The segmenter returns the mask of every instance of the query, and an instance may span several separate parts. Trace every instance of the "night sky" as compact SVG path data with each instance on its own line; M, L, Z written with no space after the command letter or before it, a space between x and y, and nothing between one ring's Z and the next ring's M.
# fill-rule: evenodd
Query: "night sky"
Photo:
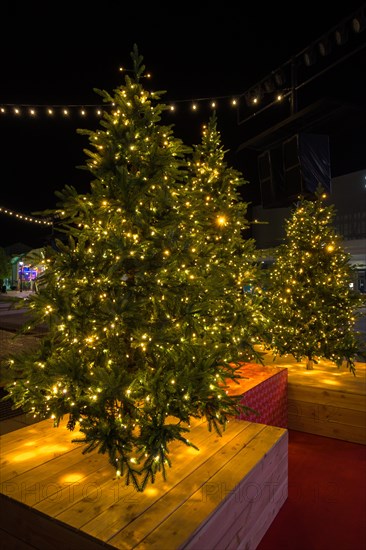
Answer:
M112 91L125 81L119 66L131 67L130 53L135 42L153 79L145 83L149 90L166 90L163 98L166 103L174 102L177 109L163 121L174 124L174 133L189 145L199 143L202 127L210 115L210 99L220 98L216 110L223 143L228 152L227 160L249 180L245 199L254 203L258 200L258 187L253 170L237 150L241 143L274 123L273 108L244 124L237 123L254 113L241 96L239 111L230 105L230 99L239 96L273 71L280 67L355 10L366 5L360 2L300 2L289 4L224 2L215 7L209 2L183 3L166 2L143 4L105 1L96 6L84 1L53 4L41 2L24 3L2 8L0 105L7 109L0 116L1 207L23 214L31 214L56 206L55 191L71 184L83 193L88 190L90 175L78 168L86 159L83 149L88 146L87 138L76 133L77 128L98 129L98 118L86 107L89 116L84 118L73 108L68 119L56 113L52 118L44 114L47 105L93 105L101 102L94 88ZM302 90L302 104L338 94L348 102L366 102L365 70L366 48L360 47L366 40L365 30L355 46L360 50ZM336 171L365 169L364 159L365 142L361 143L359 128L351 127L333 145ZM41 246L49 231L34 224L13 220L0 211L0 247L22 242L30 246ZM192 100L209 98L199 102L199 112L191 111ZM31 105L38 105L36 117L27 114ZM12 105L26 105L16 117ZM345 140L349 146L345 155Z

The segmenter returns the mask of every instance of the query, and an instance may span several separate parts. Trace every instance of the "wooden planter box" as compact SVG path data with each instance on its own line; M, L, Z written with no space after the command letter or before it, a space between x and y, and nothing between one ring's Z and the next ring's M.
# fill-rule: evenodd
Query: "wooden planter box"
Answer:
M222 438L208 431L206 422L198 421L191 427L190 438L201 450L197 451L178 443L171 444L172 467L165 482L160 477L141 494L113 478L114 472L106 456L97 453L81 454L83 445L70 443L76 434L70 434L64 426L54 429L51 421L43 421L8 434L1 437L1 450L0 537L6 548L20 550L28 548L63 550L93 550L105 548L176 550L181 549L213 550L224 548L254 550L257 546L287 498L288 478L288 434L286 429L234 419L229 424Z
M297 369L289 369L288 398L288 409L289 429L291 429L366 445L366 364L356 363L356 377L344 369L338 370L336 366L327 361L321 361L313 371L304 371Z
M321 360L315 365L313 370L306 370L306 361L298 362L290 355L279 358L273 364L273 358L271 354L266 354L265 363L269 366L275 364L288 369L288 429L295 430L362 444L366 444L366 363L356 362L356 377L345 368L339 368L333 363L327 360Z

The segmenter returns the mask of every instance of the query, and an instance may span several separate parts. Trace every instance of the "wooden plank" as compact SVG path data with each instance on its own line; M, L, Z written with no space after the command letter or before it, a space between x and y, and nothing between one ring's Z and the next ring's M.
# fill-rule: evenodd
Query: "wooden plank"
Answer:
M293 415L289 413L288 417L289 429L320 435L327 437L331 437L342 440L362 444L366 444L366 430L364 426L354 426L347 424L335 423L323 421L314 422L311 417L305 416Z
M229 423L228 428L222 437L211 434L207 446L202 445L199 452L186 447L182 444L172 445L171 453L174 457L174 466L168 473L168 478L165 483L160 477L153 486L149 487L142 493L131 492L131 488L122 486L118 501L111 502L111 494L103 495L103 501L98 503L98 512L88 523L84 522L81 526L83 530L100 539L107 541L137 517L141 517L149 509L149 513L145 516L151 517L152 506L168 493L172 496L172 505L177 505L180 493L177 489L192 470L204 469L211 456L219 455L221 448L230 443L233 447L240 444L240 433L242 441L253 437L252 433L258 433L264 428L260 425L256 425L239 421L233 421ZM59 514L58 519L75 525L75 510L72 506L66 513ZM104 501L104 497L107 497L108 507ZM208 431L203 425L200 429ZM224 458L220 455L221 463ZM99 512L102 506L103 511Z
M287 377L287 369L284 367L269 366L269 365L264 366L254 363L243 363L243 366L237 371L243 378L237 380L227 379L226 383L228 387L228 395L241 395L276 376L285 372Z
M45 433L48 433L50 428L54 423L50 420L41 420L43 421L28 425L23 427L18 430L10 432L0 436L1 450L2 454L8 453L16 449L20 446L25 442L29 440L41 439Z
M245 430L236 434L234 439L219 442L215 451L210 454L205 450L205 460L197 464L189 464L184 475L176 478L174 486L161 493L159 499L154 502L147 513L143 514L138 511L130 517L130 522L124 526L117 525L112 537L106 538L109 542L117 547L128 548L128 544L138 544L142 539L155 530L157 526L165 520L166 516L179 508L198 491L202 501L204 493L203 486L206 480L210 480L217 470L225 466L226 462L257 435L263 432L263 426L258 424L250 424Z
M137 493L133 487L126 487L124 482L115 478L115 470L109 463L106 456L98 455L104 466L89 472L84 468L82 463L69 470L66 485L56 479L50 481L59 483L60 491L56 498L42 499L35 507L47 514L56 517L66 512L68 508L73 507L71 513L75 519L73 525L78 528L93 518L95 513L89 503L94 502L99 514L120 500L129 503L135 501ZM197 431L198 424L192 428L190 437L194 439L197 446L204 444L212 435L207 429ZM76 478L80 473L84 474L82 478ZM192 454L198 452L191 450ZM72 483L67 483L68 478ZM173 458L173 468L175 469ZM167 475L170 476L170 470Z
M0 478L2 482L15 478L23 473L36 467L41 464L51 460L56 457L73 450L78 447L81 453L82 444L71 443L71 440L81 434L71 433L65 429L55 429L53 427L51 435L44 435L41 439L25 441L14 450L8 453L2 452L0 463Z
M47 464L43 463L40 467L30 469L14 478L1 483L1 492L30 506L40 508L40 503L47 503L42 507L47 508L47 504L57 506L59 511L62 500L74 501L76 493L88 495L87 480L88 474L95 472L100 479L104 476L101 472L108 462L106 457L97 453L83 456L79 448L75 450L64 453L52 460ZM109 478L113 475L113 468L109 465L107 474Z
M314 370L306 370L306 368L297 364L290 365L288 375L288 383L304 386L310 386L316 388L341 391L347 393L353 393L366 395L366 363L356 363L356 377L347 368L340 368L328 361L320 361L314 366Z
M317 388L310 386L299 385L290 383L288 385L288 399L298 401L306 401L314 403L318 403L332 405L336 407L352 409L365 412L366 408L366 394L345 392L341 390L332 390L321 388Z
M0 547L4 550L34 550L35 547L28 544L4 530L0 528Z
M121 530L117 535L107 541L119 548L127 548L125 540L131 541L139 550L146 549L177 548L182 541L189 541L192 532L196 531L205 520L217 507L221 499L211 493L210 487L224 487L226 493L232 492L242 479L246 477L249 473L278 440L288 432L280 428L263 426L263 430L255 435L249 442L234 449L231 443L223 448L221 453L202 467L190 472L180 486L181 504L173 509L168 500L173 496L177 497L176 490L173 495L165 494L158 504L151 510L149 515L140 516L134 524L129 524L128 535L126 530ZM215 522L217 531L220 522ZM202 493L207 497L202 500Z
M51 430L55 430L55 435L59 429L66 426L68 420L63 419L60 424L60 428L53 428L53 420L48 419L21 428L13 432L7 433L1 436L0 437L1 450L2 454L6 454L18 449L24 445L31 446L35 442L43 438L46 434L50 435Z
M263 360L264 364L272 367L277 366L288 368L288 382L301 385L332 389L341 389L346 392L351 392L364 394L366 381L366 362L355 361L356 377L345 367L338 368L336 364L326 359L319 359L318 363L314 366L314 370L306 370L306 360L298 361L290 354L274 357L273 353L264 349L263 346L255 346L258 352L263 354Z
M0 528L13 534L18 533L23 541L37 549L50 549L55 550L76 549L101 550L112 549L114 548L95 539L37 511L19 502L0 494L0 507L2 512L0 515Z
M242 522L241 518L238 518L239 529L228 545L224 550L255 550L286 500L288 495L288 482L287 478L277 489L273 496L273 503L269 505L255 518L254 518L249 530L246 524ZM222 550L222 546L219 544L211 550Z
M362 444L366 444L366 363L356 362L356 377L344 367L339 368L333 363L327 360L320 360L313 370L306 370L305 361L297 362L292 355L276 358L275 363L288 368L288 428L305 432ZM264 359L265 364L274 364L272 354L266 353Z
M243 477L238 486L234 489L233 494L212 513L207 522L202 524L197 532L181 547L191 550L201 550L204 543L209 548L223 548L218 541L219 536L229 525L234 515L234 524L226 535L225 545L234 537L240 525L245 526L245 540L247 540L251 531L251 526L257 516L267 508L273 486L287 479L288 461L287 449L288 449L287 433L273 445L271 449L263 454L259 451L258 443L263 444L263 432L257 439L252 441L248 447L248 452L251 446L262 455L262 459ZM236 462L237 456L228 466L230 470L239 466ZM245 463L251 458L247 453L241 452ZM219 475L223 474L226 483L227 472L219 472Z
M28 441L23 437L18 438L17 451L19 455L14 451L8 455L3 457L3 465L1 470L2 484L1 489L3 493L26 503L34 505L44 501L52 507L56 500L58 513L60 509L60 500L65 499L70 502L71 495L73 503L77 497L75 489L79 488L79 498L89 494L91 489L88 479L89 474L95 472L99 484L105 475L109 480L113 480L115 471L109 463L106 455L95 453L82 454L83 445L71 443L71 438L76 435L66 431L66 428L57 428L64 431L63 437L70 438L69 449L49 460L42 447L40 452L34 449L34 441L49 441L45 434L50 433L52 442L55 435L53 424L44 421L48 431L44 432L44 427L41 422L38 427L43 436L40 440L36 437ZM24 462L22 470L18 475L14 470L14 462L20 459ZM206 429L205 436L210 438L210 433ZM31 452L23 452L24 449L32 448ZM194 425L191 433L195 433L196 428ZM198 420L196 427L201 424ZM109 470L104 472L105 467ZM84 479L87 484L83 483Z
M221 550L231 548L236 549L243 541L246 548L251 548L250 541L255 538L256 542L253 548L257 547L259 540L257 533L253 532L253 528L259 515L262 521L272 513L272 508L276 510L273 519L287 497L287 467L285 472L280 463L281 475L276 472L276 481L273 485L270 478L268 484L264 487L264 491L258 489L258 484L252 482L248 485L245 480L244 486L238 487L235 493L248 496L239 502L236 496L228 502L227 508L224 515L219 508L211 519L209 529L206 524L204 534L199 538L194 538L179 546L179 550L201 550L205 548ZM226 530L222 537L218 540L225 528ZM260 501L260 506L255 505Z
M200 549L204 547L213 548L227 548L231 541L236 539L241 526L243 526L243 533L239 540L243 538L250 540L253 525L258 516L269 515L273 516L272 508L276 509L283 504L283 495L278 492L279 487L283 487L283 492L287 499L288 461L288 444L287 437L283 437L274 446L241 481L230 494L226 494L226 498L194 535L184 544L179 547L186 550ZM223 535L219 538L219 532Z
M319 403L289 400L289 415L309 418L309 423L333 423L362 427L366 429L366 411L362 411L332 406Z
M177 510L153 532L136 547L140 550L150 548L158 549L161 540L163 547L168 545L170 539L175 548L181 539L185 540L183 547L199 549L205 540L205 547L210 548L215 544L215 540L221 536L221 525L225 526L225 517L240 509L242 503L235 503L237 484L235 474L239 471L243 476L243 480L248 478L250 485L256 478L251 478L249 472L254 464L258 464L258 451L262 457L262 451L266 446L264 441L268 435L263 432L228 463L209 481L210 485L215 484L219 487L224 487L227 495L232 490L231 499L220 506L217 497L210 498L210 493L202 506L200 496L195 494ZM197 531L192 535L187 536L192 526L192 517L201 522ZM211 530L205 532L207 513L211 522ZM266 452L265 457L271 457L272 453ZM259 469L263 466L261 458ZM212 538L208 540L208 532ZM249 523L252 518L249 513ZM258 448L258 443L262 448Z
M143 494L137 493L132 486L126 487L124 482L117 480L114 475L115 471L112 469L105 483L100 483L100 479L93 475L86 480L92 489L87 491L87 495L80 499L75 500L73 504L64 509L60 508L56 511L57 518L81 529L86 523L96 517L96 510L98 515L110 509L115 509L118 505L123 510L127 503L130 510L131 503L142 502L147 505L149 498L156 499L156 491L147 489ZM173 466L168 472L169 479L186 468L186 462L182 464L179 458L182 454L190 461L196 460L197 455L202 456L196 450L178 443L179 450L172 456ZM206 423L201 422L193 426L190 435L190 439L204 446L206 441L210 440L214 435L208 431ZM227 433L235 432L242 428L235 422L230 422L228 426ZM170 449L174 452L174 443ZM92 508L90 505L91 502L95 504ZM48 506L46 511L51 512ZM157 482L155 486L160 485ZM119 517L116 521L120 521Z

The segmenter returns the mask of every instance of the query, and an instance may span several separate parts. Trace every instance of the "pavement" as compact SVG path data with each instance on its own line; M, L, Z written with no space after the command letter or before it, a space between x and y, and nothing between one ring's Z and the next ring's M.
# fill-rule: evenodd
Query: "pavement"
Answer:
M7 297L13 297L26 299L27 298L35 292L31 291L27 291L29 290L24 291L14 290L9 290L5 293L0 294L0 300L1 302L2 297L5 301Z
M8 291L5 293L0 293L0 329L15 332L22 327L30 317L26 304L22 308L22 300L25 300L34 292L30 291ZM44 334L47 330L45 326L40 326L28 332L28 334L39 335Z

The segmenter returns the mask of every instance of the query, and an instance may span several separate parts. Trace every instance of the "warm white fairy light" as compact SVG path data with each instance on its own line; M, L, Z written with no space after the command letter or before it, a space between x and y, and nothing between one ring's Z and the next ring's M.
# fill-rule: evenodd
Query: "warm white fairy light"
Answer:
M86 117L88 114L93 113L101 117L104 111L108 109L108 105L97 105L93 104L85 105L72 104L66 105L50 105L48 109L47 106L40 104L21 104L9 103L0 106L0 114L4 115L12 113L20 117L24 113L34 117L40 112L46 113L49 117L58 113L67 118L75 109L81 117ZM229 100L230 107L238 107L240 102L238 97L227 96L208 97L189 99L175 99L171 101L168 108L173 113L176 109L176 103L190 103L192 111L197 111L200 105L204 103L215 109L217 108L220 100ZM283 94L279 91L273 93L272 98L272 102L281 101L287 94ZM251 99L251 103L255 105L260 102L258 96ZM143 77L150 79L152 74L147 73ZM118 68L121 72L126 71L123 67ZM141 97L143 103L148 97ZM150 98L154 95L152 91Z
M225 216L223 215L219 215L221 216L218 216L216 221L219 226L224 226L226 224L227 220Z
M26 215L15 212L9 209L3 208L5 207L0 207L0 213L2 213L14 218L20 219L20 220L49 226L53 225L51 221L39 219Z

